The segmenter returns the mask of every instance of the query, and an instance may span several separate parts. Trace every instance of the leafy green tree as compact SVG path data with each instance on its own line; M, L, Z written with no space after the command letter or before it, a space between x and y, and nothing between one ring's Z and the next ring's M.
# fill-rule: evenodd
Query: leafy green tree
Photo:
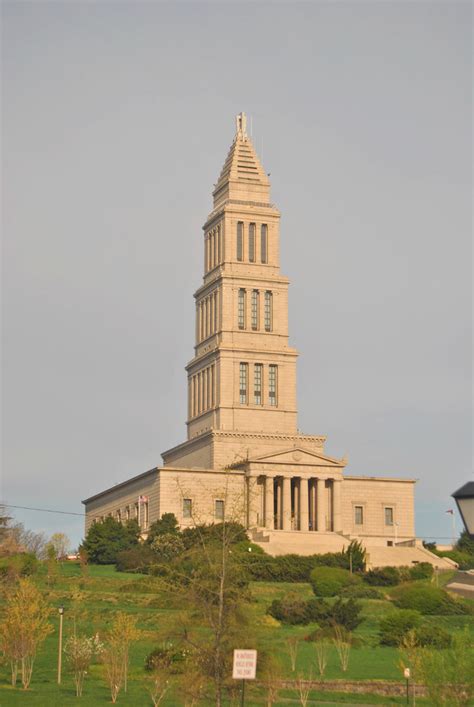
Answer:
M466 530L463 530L456 544L455 549L463 553L469 554L474 556L474 540L470 538Z
M147 544L152 544L156 538L162 535L173 535L178 536L180 533L179 525L175 515L172 513L165 513L162 517L151 524L146 541Z
M140 529L136 520L131 520L124 524L111 517L107 517L104 521L91 525L89 529L86 537L81 547L86 551L90 563L95 564L112 564L116 563L118 553L138 546L140 535Z
M156 537L151 544L151 548L156 555L158 560L161 561L166 562L179 555L184 551L184 545L182 539L177 535L165 533Z

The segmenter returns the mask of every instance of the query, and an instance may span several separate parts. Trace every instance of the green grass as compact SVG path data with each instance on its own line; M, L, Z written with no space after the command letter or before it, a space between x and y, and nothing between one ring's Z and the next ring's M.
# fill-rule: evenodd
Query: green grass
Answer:
M103 632L118 610L134 614L144 637L132 647L128 694L120 692L117 705L138 707L152 704L146 690L144 664L147 654L168 635L176 621L180 610L175 596L159 591L159 581L145 575L116 572L114 566L90 566L88 578L83 579L78 563L64 563L54 584L50 586L43 568L35 580L52 608L52 621L55 631L40 648L35 665L31 687L27 692L9 687L9 665L0 666L0 707L30 706L39 707L58 707L81 704L85 707L110 703L110 694L103 677L102 665L93 665L85 681L83 698L79 701L75 696L73 681L65 666L62 686L57 685L58 618L57 607L64 604L64 637L72 634L74 613L80 634L92 635ZM304 583L273 583L253 582L250 587L252 600L249 610L262 649L277 657L281 663L282 679L294 679L299 675L318 677L315 646L304 639L315 626L283 626L267 615L266 611L272 600L293 593L307 600L313 596L310 586ZM355 633L359 647L352 649L347 672L341 673L335 648L331 646L325 678L330 679L368 680L372 679L402 681L397 649L377 645L378 622L381 616L393 607L387 600L361 600L364 620ZM404 698L385 698L380 696L335 694L314 691L311 696L313 704L404 704ZM467 627L474 632L472 617L462 616L427 617L427 621L440 625L452 632L460 631ZM300 638L296 672L292 672L286 641L293 636ZM248 685L246 706L264 704L263 690L255 685ZM164 707L170 707L185 704L177 688L172 688L163 702ZM278 705L300 704L295 690L283 690ZM429 704L421 699L419 704Z

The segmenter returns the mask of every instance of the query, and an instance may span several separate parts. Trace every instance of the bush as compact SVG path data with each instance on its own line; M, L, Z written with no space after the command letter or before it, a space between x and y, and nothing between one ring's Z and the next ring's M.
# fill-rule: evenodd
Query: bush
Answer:
M340 593L340 596L345 598L362 599L383 599L384 596L380 590L374 587L368 586L364 584L360 583L361 584L355 584L349 585L343 588Z
M415 629L414 634L417 645L424 647L431 647L439 649L449 648L452 643L452 637L446 630L440 627L427 624L425 624Z
M0 579L11 580L21 577L31 576L37 572L39 563L36 557L33 553L19 553L17 554L8 556L0 559Z
M396 606L405 609L412 609L426 615L447 615L473 613L469 604L460 600L455 599L444 590L438 587L420 582L400 586L392 592Z
M317 567L310 574L310 580L313 590L316 595L325 597L334 596L340 593L343 588L360 581L358 577L351 575L349 571L344 569L331 567Z
M388 567L378 568L370 570L362 577L367 584L374 586L392 586L397 585L400 581L400 571L395 567Z
M214 540L218 543L222 542L223 526L222 522L217 524L201 525L184 529L181 534L185 549L190 549L194 547L202 547L203 541L207 545ZM246 530L243 525L235 522L227 522L225 526L226 540L231 544L237 544L243 541L249 541Z
M383 645L394 646L399 646L406 635L410 630L418 627L421 621L421 614L417 611L406 609L401 609L385 615L380 621L379 628L380 643Z
M172 513L165 513L161 518L153 522L150 526L146 541L146 544L151 544L159 536L166 534L170 534L176 536L180 534L179 525L175 515Z
M409 568L409 576L411 580L416 580L431 579L433 575L434 571L433 567L430 563L426 562L421 562Z
M347 631L352 631L356 629L362 620L359 615L361 611L361 605L352 598L344 602L342 599L338 599L332 607L330 616L331 622L344 627Z
M338 600L332 605L322 599L315 598L305 601L292 595L280 600L274 600L266 612L283 623L293 625L305 625L309 623L318 623L320 627L339 625L350 631L354 630L361 622L359 616L361 609L360 604L351 599L346 601Z
M177 647L170 643L165 643L160 647L158 647L149 653L145 660L145 670L150 672L163 670L172 674L178 674L183 672L185 668L185 663L190 653L184 648Z
M268 609L267 613L282 623L293 625L304 625L312 621L318 619L312 617L312 609L316 614L315 607L308 608L308 602L295 597L290 596L281 600L274 600Z
M465 552L461 552L456 550L450 551L444 551L436 553L441 557L446 557L452 560L458 564L460 570L465 570L474 569L474 556L469 554Z
M155 556L159 561L166 562L179 555L184 551L184 544L180 536L172 533L165 533L156 535L150 546Z
M122 551L117 554L116 561L116 567L117 571L146 573L149 571L149 567L152 562L156 561L156 555L148 545L138 545L131 549Z
M136 519L123 524L110 516L99 522L93 523L89 528L86 538L82 544L81 548L86 551L90 563L95 564L115 564L119 553L126 550L139 546L140 529Z

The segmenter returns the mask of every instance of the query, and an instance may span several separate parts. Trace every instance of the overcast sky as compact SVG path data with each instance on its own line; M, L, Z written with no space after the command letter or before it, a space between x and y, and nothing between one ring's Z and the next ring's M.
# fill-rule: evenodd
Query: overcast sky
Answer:
M298 366L299 429L308 434L328 434L327 453L349 457L348 473L417 477L417 531L420 536L450 537L450 493L472 477L471 364L471 126L472 116L471 3L445 2L166 3L150 2L3 2L3 464L3 496L9 504L82 512L81 499L162 463L160 453L185 439L186 381L184 366L193 355L194 317L193 293L202 279L202 225L211 209L211 192L234 136L234 115L244 109L252 118L254 142L272 182L272 200L281 209L281 271L290 277L290 335L301 354ZM82 535L82 518L16 511L14 516L35 530L66 531L76 544Z

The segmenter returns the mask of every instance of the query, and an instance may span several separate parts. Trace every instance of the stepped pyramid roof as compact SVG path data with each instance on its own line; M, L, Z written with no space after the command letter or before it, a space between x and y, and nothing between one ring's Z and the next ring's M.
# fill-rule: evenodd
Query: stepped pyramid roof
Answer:
M236 134L213 192L215 207L227 199L234 199L261 202L268 204L269 198L270 181L259 159L252 142L247 133L245 113L240 113L236 118Z

